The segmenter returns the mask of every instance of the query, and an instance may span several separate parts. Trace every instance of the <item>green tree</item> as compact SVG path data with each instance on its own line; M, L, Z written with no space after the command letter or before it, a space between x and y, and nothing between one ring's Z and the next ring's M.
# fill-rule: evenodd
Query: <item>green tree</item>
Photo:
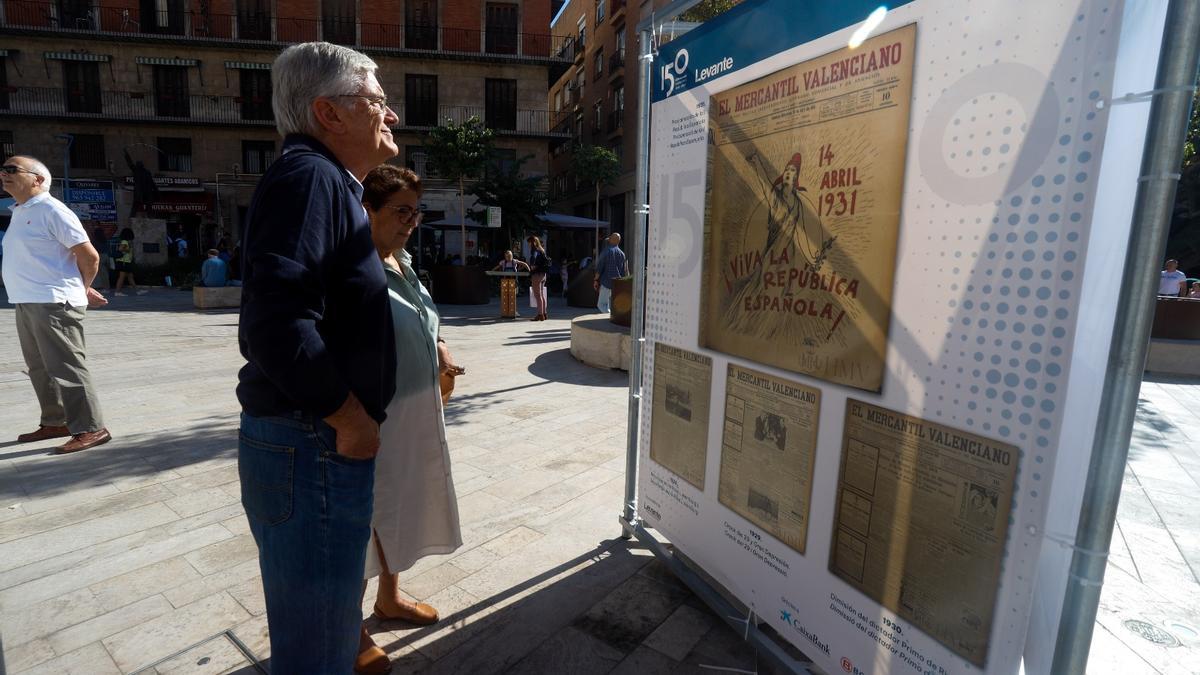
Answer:
M691 22L705 22L732 8L741 2L741 0L704 0L683 13L679 16L679 20Z
M597 258L599 254L599 240L600 190L602 185L609 185L620 175L620 161L612 150L601 146L591 145L577 145L574 149L572 155L572 170L582 181L595 184L595 236L593 258Z
M468 215L465 208L465 185L467 180L480 176L493 154L493 133L491 129L485 128L479 118L474 116L459 124L448 118L444 124L431 130L426 147L429 162L439 175L459 185L461 223L460 230L464 261L466 252L465 220Z
M481 207L496 206L501 208L503 228L508 242L514 241L514 234L537 226L537 216L545 212L547 201L540 177L523 175L520 167L534 156L527 155L502 168L494 164L469 192L476 197ZM472 210L471 217L481 222L486 221L486 207Z
M1200 124L1200 90L1197 90L1193 97L1190 122L1184 148L1184 153L1183 166L1187 167L1200 160Z

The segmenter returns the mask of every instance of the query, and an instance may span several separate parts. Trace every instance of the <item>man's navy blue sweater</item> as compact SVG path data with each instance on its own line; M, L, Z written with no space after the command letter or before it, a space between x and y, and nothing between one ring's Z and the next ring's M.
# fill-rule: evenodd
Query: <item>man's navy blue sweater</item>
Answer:
M336 412L352 391L373 418L381 423L395 389L396 355L385 273L371 239L368 219L361 203L362 188L326 147L311 137L292 134L285 139L281 156L271 165L258 184L249 209L242 244L243 282L239 332L240 351L248 363L240 370L237 396L246 414L258 417L300 412L322 419Z

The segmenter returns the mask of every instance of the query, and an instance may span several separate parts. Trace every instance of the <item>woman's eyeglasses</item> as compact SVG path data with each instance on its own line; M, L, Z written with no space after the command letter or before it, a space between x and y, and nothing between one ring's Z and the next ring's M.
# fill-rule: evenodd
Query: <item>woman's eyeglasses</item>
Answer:
M396 212L403 221L410 221L415 217L420 217L422 212L406 205L398 206L384 205L388 208Z

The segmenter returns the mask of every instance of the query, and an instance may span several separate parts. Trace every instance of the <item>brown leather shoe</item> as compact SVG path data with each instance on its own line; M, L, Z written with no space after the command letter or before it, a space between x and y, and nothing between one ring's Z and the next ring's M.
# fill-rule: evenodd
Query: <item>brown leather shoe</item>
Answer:
M24 443L35 442L50 439L66 437L71 435L66 426L50 426L40 425L36 431L20 434L17 438L17 443Z
M392 665L386 653L376 645L364 627L360 634L360 650L354 665L354 671L362 675L382 675L391 671Z
M403 600L398 614L391 615L383 613L377 601L374 607L374 614L382 620L400 620L419 625L431 625L436 623L439 619L438 611L430 605L423 603L410 603Z
M64 454L76 452L88 449L106 443L111 440L111 435L105 427L98 430L73 435L70 441L61 446L56 450L57 454Z

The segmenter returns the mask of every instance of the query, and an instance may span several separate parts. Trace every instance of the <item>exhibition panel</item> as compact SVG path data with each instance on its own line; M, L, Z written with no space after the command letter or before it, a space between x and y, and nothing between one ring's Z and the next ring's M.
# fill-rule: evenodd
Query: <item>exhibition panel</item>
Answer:
M763 620L829 673L1004 673L1049 672L1084 475L1090 456L1114 322L1114 303L1128 241L1151 97L1113 107L1126 93L1153 90L1168 0L966 2L915 0L885 10L867 2L797 3L792 0L750 0L657 49L650 71L648 232L645 242L645 315L637 422L637 515L748 608L747 623Z

